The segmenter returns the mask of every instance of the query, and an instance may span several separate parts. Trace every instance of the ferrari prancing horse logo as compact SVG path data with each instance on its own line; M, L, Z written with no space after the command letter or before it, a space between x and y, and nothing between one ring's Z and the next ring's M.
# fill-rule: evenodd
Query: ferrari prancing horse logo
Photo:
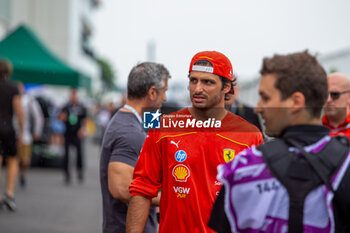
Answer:
M234 157L235 155L235 150L229 149L224 149L223 154L224 159L226 163L231 161Z

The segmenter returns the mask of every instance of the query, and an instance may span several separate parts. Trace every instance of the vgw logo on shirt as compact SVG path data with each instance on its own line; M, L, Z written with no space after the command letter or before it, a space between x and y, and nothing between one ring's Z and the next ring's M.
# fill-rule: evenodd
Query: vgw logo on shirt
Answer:
M144 121L143 126L146 129L159 129L161 125L160 120L161 113L160 113L158 109L156 112L144 112L143 117L144 118L143 121Z

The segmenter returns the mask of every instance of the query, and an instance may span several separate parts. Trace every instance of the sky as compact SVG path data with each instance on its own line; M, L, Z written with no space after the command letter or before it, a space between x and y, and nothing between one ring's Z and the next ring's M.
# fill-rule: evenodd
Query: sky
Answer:
M138 63L147 60L147 44L152 40L156 46L156 62L163 63L169 70L172 76L171 82L188 83L186 79L191 58L197 52L207 50L214 50L224 53L231 61L234 72L238 75L239 81L243 82L257 76L264 57L271 56L276 53L283 54L309 49L313 53L325 54L350 47L350 1L346 0L217 0L179 0L175 1L157 0L102 0L102 4L94 13L94 37L92 43L98 56L108 60L117 72L119 85L125 88L128 74L132 67Z

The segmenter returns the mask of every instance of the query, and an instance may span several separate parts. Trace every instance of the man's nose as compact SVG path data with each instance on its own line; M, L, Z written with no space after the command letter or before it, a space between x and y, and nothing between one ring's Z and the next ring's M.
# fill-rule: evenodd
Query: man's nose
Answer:
M255 108L254 109L254 113L257 113L255 114L261 113L263 109L262 110L261 101L259 100Z
M198 82L195 87L195 93L199 93L203 92L203 85L199 82Z
M331 95L328 93L328 95L327 102L333 101L332 100Z

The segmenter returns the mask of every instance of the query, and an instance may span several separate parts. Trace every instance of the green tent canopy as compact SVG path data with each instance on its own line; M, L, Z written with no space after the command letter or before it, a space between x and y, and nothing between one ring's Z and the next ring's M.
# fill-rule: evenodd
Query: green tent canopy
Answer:
M20 26L4 39L0 43L0 58L6 58L12 62L14 69L14 71L11 77L12 80L22 81L24 83L31 83L70 86L75 88L82 87L89 89L91 85L91 79L87 76L71 68L60 60L46 48L30 29L25 26Z

